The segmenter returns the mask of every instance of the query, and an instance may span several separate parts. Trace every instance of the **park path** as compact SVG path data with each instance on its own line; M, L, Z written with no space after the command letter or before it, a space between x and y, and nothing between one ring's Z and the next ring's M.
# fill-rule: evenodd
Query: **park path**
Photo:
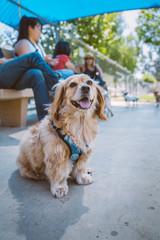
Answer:
M159 240L160 238L160 108L155 108L154 104L141 104L137 107L113 106L114 117L105 122L100 122L99 131L97 136L90 166L93 171L94 183L87 186L80 186L70 181L68 195L61 199L56 199L51 196L48 183L22 179L20 176L15 163L19 147L19 142L27 128L0 128L0 194L1 198L0 205L0 239L3 240L97 240ZM28 117L30 122L31 116Z

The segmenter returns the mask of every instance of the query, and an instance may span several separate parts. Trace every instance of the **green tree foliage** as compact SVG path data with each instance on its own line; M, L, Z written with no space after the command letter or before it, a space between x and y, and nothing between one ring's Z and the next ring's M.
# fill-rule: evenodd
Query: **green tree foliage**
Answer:
M72 30L73 32L73 29L75 33L79 35L77 36L86 43L92 46L96 49L98 49L101 53L106 54L112 44L116 41L117 41L117 37L121 35L122 31L120 27L122 20L120 13L114 13L110 14L98 15L97 16L81 18L69 21L67 22L73 25Z
M143 76L142 81L144 81L150 83L157 83L157 79L152 75L149 73L145 73Z
M120 64L125 67L133 73L137 65L137 54L138 56L137 44L133 36L131 35L130 35L126 38L122 37L113 43L108 52L108 57L116 61Z
M79 38L105 55L113 60L117 61L120 64L125 67L132 72L133 72L136 67L137 61L136 57L138 53L137 48L133 42L135 42L133 36L129 36L126 40L122 35L123 29L123 20L120 13L114 13L110 14L99 15L92 17L81 18L74 20L68 22L73 26L71 28L73 33L78 35Z
M0 23L0 27L1 31L0 36L0 44L3 49L3 47L6 48L13 48L15 43L17 40L17 31L10 27L2 23Z
M55 31L55 27L51 25L44 25L42 28L42 32L40 41L44 49L46 54L52 54L53 56L53 53L55 45L55 37L56 39Z
M160 81L160 8L155 8L147 10L142 10L138 18L137 24L138 24L137 28L136 29L138 37L140 42L139 47L139 52L141 60L141 62L143 66L143 72L147 71L148 72L155 76L158 81ZM144 44L148 46L149 52L148 50L148 55L144 54L142 46L142 44Z
M149 44L155 47L157 46L159 49L160 45L160 8L155 8L147 10L142 10L138 18L137 25L138 23L138 27L136 29L138 36L140 41L143 41L143 43Z

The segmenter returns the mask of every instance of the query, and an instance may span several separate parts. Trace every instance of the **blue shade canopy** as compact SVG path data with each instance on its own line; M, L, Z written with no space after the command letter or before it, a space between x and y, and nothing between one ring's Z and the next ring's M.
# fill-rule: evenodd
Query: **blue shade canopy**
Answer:
M82 17L90 16L99 14L115 12L129 10L133 10L147 8L160 7L160 0L136 0L132 1L124 0L83 0L59 0L61 1L53 0L12 0L16 3L18 3L29 10L43 18L53 23L61 21L69 20L77 18ZM15 5L8 0L0 0L0 21L12 27L17 28L20 20L20 15L35 16L27 11Z

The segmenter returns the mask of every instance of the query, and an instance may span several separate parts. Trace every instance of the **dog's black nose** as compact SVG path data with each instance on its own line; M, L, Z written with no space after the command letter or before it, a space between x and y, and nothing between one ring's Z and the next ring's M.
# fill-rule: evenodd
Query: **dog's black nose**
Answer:
M90 87L86 85L84 85L81 87L81 91L84 93L89 93L90 89Z

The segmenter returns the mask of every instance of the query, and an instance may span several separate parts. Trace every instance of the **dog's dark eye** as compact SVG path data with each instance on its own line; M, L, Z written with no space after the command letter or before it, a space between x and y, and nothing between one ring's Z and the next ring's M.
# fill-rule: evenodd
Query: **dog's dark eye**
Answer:
M92 85L94 83L92 81L88 80L87 83L88 85Z
M78 85L74 82L73 81L70 85L71 89L72 88L76 86Z

